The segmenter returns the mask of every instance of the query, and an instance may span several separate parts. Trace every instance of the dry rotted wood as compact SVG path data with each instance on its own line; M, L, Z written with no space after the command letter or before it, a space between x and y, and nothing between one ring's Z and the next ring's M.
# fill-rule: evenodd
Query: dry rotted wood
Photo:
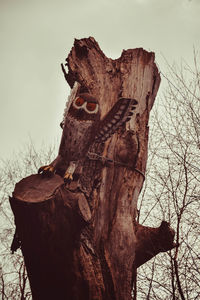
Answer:
M38 296L34 299L41 299L48 291L47 284L50 289L49 295L55 295L56 289L65 294L62 299L131 299L131 294L133 281L134 265L138 266L144 262L138 254L145 245L149 238L147 233L144 240L139 238L138 232L143 230L135 221L137 208L137 200L144 181L147 160L148 128L149 113L153 105L160 82L160 76L154 60L154 53L148 52L140 48L123 51L119 59L113 60L106 57L97 43L93 38L76 40L72 49L66 60L68 71L62 66L67 81L72 88L76 80L81 86L81 92L88 92L94 95L100 102L102 117L108 112L119 97L135 98L139 103L135 114L127 124L103 145L93 147L92 152L110 159L115 163L104 162L86 159L82 168L79 180L65 187L61 178L56 175L50 178L44 178L40 175L35 175L16 185L11 204L15 216L17 227L22 243L22 248L33 293ZM32 243L30 236L35 237Z

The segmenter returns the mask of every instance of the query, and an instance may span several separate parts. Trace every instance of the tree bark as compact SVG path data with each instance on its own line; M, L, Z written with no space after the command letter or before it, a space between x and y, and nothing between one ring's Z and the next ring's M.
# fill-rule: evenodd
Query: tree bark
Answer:
M92 152L109 159L113 162L98 160L85 159L79 179L65 187L62 178L57 175L46 177L39 175L33 175L24 179L17 184L10 202L15 218L16 226L22 249L34 299L131 299L131 293L133 284L134 270L149 259L161 251L166 251L172 248L174 233L167 224L162 225L157 229L148 230L136 222L137 208L137 202L145 177L147 157L148 135L148 124L149 114L154 102L160 83L160 76L154 60L154 53L148 52L141 48L124 50L120 58L113 60L106 57L95 40L91 38L75 40L74 45L66 60L67 71L62 67L67 81L72 88L76 80L81 85L81 92L88 92L94 95L99 101L103 117L120 97L135 98L138 102L137 111L129 122L109 139L105 144L93 147ZM152 246L151 239L154 235L154 250L150 256L148 250ZM162 238L163 234L168 236L167 242Z

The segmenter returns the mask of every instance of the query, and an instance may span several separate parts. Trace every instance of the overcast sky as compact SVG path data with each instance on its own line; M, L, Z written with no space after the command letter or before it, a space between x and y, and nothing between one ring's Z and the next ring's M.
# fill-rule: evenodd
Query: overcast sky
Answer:
M122 50L125 49L141 47L149 51L154 51L160 68L164 72L164 65L162 56L163 54L170 63L174 61L179 63L182 58L191 63L193 53L193 46L200 50L200 0L70 0L0 0L0 144L0 159L11 158L14 152L19 152L31 138L38 148L42 143L49 144L59 142L61 131L59 124L61 120L66 100L69 93L69 89L60 68L60 64L67 56L73 44L74 38L83 38L92 36L96 39L104 53L109 57L116 58L120 56Z

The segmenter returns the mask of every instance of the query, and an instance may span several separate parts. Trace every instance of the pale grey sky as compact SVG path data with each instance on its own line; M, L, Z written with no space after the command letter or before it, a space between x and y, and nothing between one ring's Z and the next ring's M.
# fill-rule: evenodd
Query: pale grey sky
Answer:
M69 88L63 77L60 66L68 54L73 44L74 38L83 38L92 36L96 39L104 53L109 57L114 58L119 57L123 49L142 47L147 50L155 52L157 61L162 71L164 71L163 54L169 62L180 62L182 57L191 63L193 53L193 46L200 50L200 0L81 0L0 0L0 130L0 159L12 157L12 153L21 150L28 141L30 136L38 148L43 143L48 144L60 139L61 131L59 124L61 120Z

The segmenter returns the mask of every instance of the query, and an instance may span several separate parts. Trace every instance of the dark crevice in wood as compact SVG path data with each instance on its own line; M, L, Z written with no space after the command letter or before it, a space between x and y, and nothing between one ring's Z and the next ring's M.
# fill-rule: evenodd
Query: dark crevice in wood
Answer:
M102 270L103 278L105 289L105 293L103 299L104 300L116 300L114 289L114 287L111 273L105 257L104 248L104 244L102 240L100 243L99 251L101 266Z

